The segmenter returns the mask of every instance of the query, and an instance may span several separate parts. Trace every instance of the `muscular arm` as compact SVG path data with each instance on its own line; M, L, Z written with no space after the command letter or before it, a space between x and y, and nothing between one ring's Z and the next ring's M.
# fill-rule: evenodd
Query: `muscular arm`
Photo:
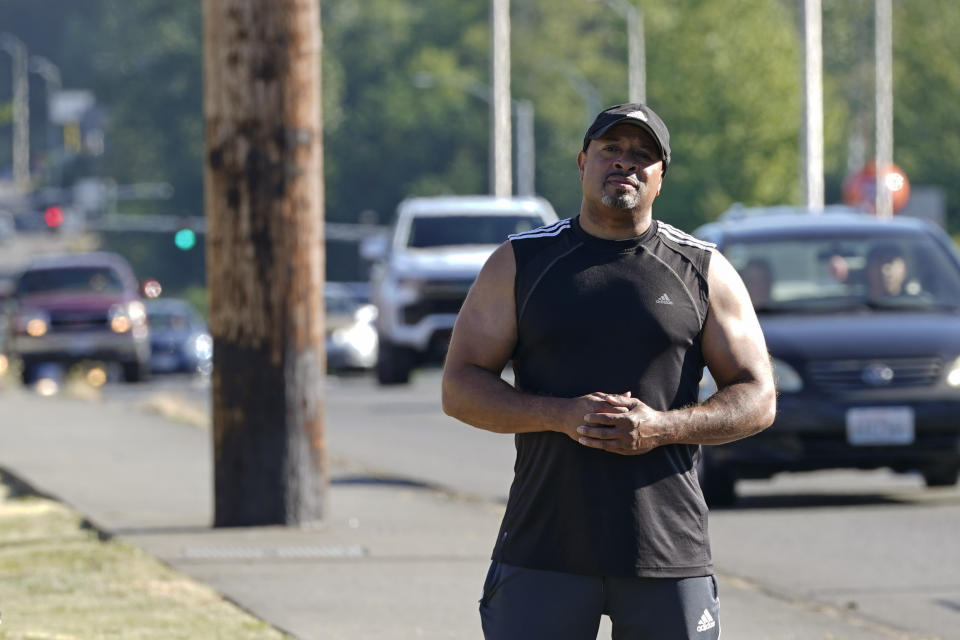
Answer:
M515 262L511 245L507 241L495 251L484 266L469 293L458 315L444 367L442 382L442 404L445 413L475 427L499 433L518 433L540 431L559 431L577 440L577 427L582 424L585 414L603 411L626 412L625 408L610 406L598 393L571 399L543 397L520 392L501 379L500 375L510 358L517 340L516 313L514 295Z
M706 364L717 383L718 391L700 406L659 413L638 400L621 396L608 396L607 401L630 410L621 414L592 414L585 417L585 424L578 429L581 444L625 454L645 453L655 447L670 444L721 444L753 435L772 424L775 414L775 390L772 372L762 332L746 290L738 274L721 254L717 253L712 257L708 278L710 308L702 335L702 349Z

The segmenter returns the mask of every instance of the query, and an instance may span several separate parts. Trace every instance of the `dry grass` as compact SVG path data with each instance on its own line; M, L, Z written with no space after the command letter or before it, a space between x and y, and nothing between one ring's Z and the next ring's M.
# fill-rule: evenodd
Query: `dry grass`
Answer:
M82 517L55 501L29 494L8 478L0 477L0 638L14 640L122 639L126 640L187 638L192 639L220 638L229 640L289 638L220 597L215 591L180 575L135 547L116 541L101 541L96 532L85 526Z

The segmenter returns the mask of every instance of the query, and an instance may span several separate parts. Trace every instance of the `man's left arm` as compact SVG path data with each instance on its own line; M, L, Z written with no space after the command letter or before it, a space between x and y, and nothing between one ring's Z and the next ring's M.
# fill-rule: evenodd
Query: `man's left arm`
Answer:
M629 408L629 412L618 414L589 413L584 416L584 423L579 429L581 444L627 455L646 453L655 447L671 444L721 444L753 435L772 424L776 409L776 395L772 371L762 331L744 284L733 267L719 252L714 252L708 274L710 305L702 336L702 350L706 364L717 384L719 390L701 405L670 411L660 412L629 396L608 395L608 402Z

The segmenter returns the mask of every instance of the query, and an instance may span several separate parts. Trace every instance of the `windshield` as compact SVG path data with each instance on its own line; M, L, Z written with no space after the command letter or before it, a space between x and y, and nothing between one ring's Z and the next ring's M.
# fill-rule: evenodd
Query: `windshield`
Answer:
M18 282L16 291L18 295L43 293L78 292L116 293L124 291L123 283L119 275L112 269L108 267L72 267L70 268L57 268L28 271L23 274Z
M945 249L928 236L908 236L811 237L807 238L736 240L727 245L723 252L743 278L755 307L760 312L797 311L829 311L859 309L960 309L960 269Z
M506 240L508 235L530 230L543 225L543 219L535 215L497 215L460 215L415 217L412 221L408 243L408 247L419 248L455 245L482 245L499 244Z
M325 294L324 298L325 304L325 311L329 314L353 314L359 305L354 299L342 295L330 294Z
M148 311L148 319L150 327L154 329L186 330L190 328L191 324L191 320L188 314L172 312L164 312Z

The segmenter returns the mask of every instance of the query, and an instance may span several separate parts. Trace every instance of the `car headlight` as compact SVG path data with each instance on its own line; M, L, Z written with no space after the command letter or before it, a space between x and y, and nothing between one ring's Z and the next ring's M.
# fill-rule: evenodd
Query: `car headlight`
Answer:
M957 358L951 365L948 370L947 379L947 383L952 387L960 387L960 358Z
M772 365L776 388L779 392L793 393L801 391L803 387L802 379L794 367L784 361L777 358L772 358ZM704 368L702 377L699 386L698 399L701 403L717 392L717 384L707 368ZM960 372L957 377L960 386ZM960 364L960 358L957 363Z
M372 304L363 304L358 307L354 313L354 319L356 323L373 325L378 317L378 310L376 306Z
M377 335L375 329L368 324L354 324L350 326L334 330L330 336L332 343L338 346L348 346L358 353L364 355L370 355L377 350Z
M194 341L194 353L199 360L207 360L212 358L213 352L213 341L211 336L205 333L197 335Z
M49 314L43 311L35 310L24 310L18 313L14 321L15 330L19 333L28 335L32 337L41 337L49 331L50 321Z
M108 320L111 330L117 333L125 333L136 327L141 327L145 325L147 316L144 305L138 301L132 301L128 303L115 304L111 306L108 312Z
M698 400L701 403L705 401L717 391L717 386L715 381L708 369L704 367L699 385Z
M793 393L801 391L803 387L803 382L801 377L794 367L782 360L777 358L772 358L772 364L776 388L779 392Z

